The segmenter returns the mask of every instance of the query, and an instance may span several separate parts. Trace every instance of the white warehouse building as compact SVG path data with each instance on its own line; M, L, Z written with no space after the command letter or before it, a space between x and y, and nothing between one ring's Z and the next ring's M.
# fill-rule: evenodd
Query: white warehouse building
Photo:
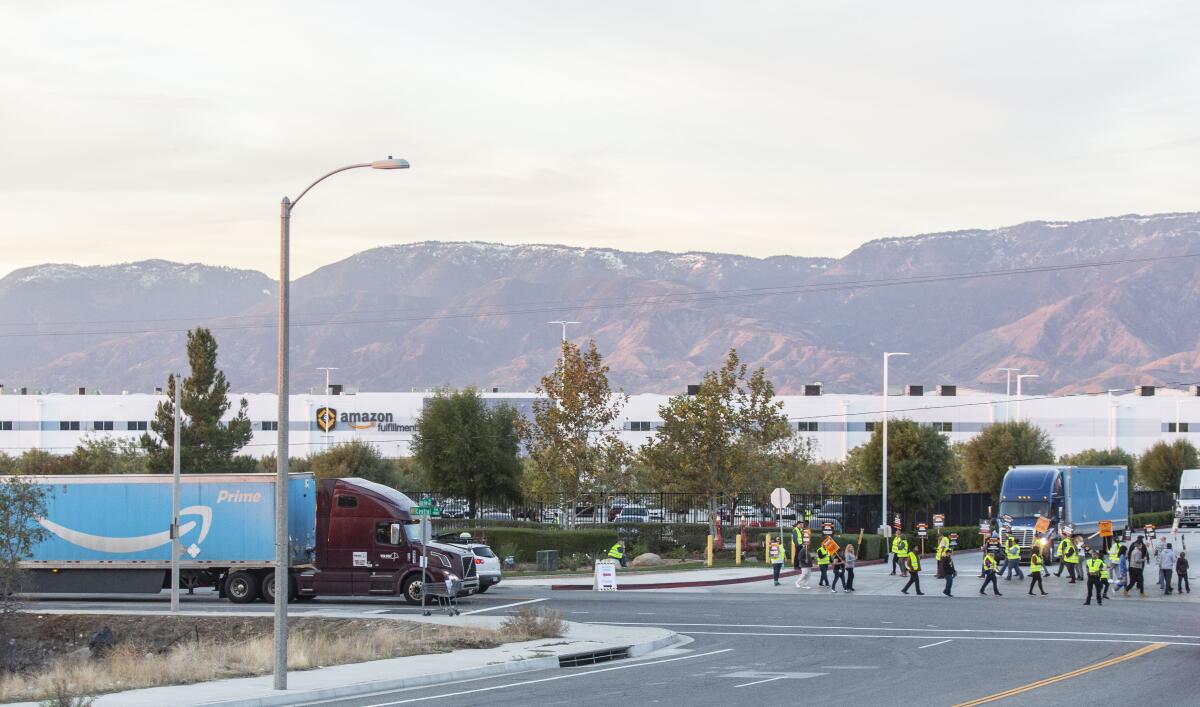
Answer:
M1157 442L1184 438L1200 445L1200 389L1180 390L1146 387L1128 394L1011 397L941 386L935 395L924 395L919 386L908 386L901 393L887 396L892 419L908 418L939 427L953 442L966 441L990 424L1010 419L1024 419L1042 427L1052 436L1057 454L1117 447L1138 454ZM33 448L66 454L88 437L109 436L136 439L146 431L163 394L26 394L0 390L0 451L14 456ZM381 392L326 395L309 393L290 396L290 456L307 456L332 444L357 439L374 444L386 457L407 457L416 419L433 392ZM823 394L819 386L807 386L805 394L778 397L797 434L812 438L817 458L840 460L853 448L867 442L875 425L882 419L883 399L880 395ZM246 394L234 397L233 411L244 396L255 435L243 452L259 458L276 451L276 395ZM650 437L660 424L658 410L669 398L659 394L632 394L623 411L621 436L635 447ZM507 403L528 414L534 393L484 392L486 400Z

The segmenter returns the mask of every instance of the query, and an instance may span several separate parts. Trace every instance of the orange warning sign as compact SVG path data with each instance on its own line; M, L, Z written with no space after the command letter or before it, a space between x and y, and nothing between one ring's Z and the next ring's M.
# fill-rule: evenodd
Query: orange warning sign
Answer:
M1099 535L1102 537L1113 537L1113 530L1112 521L1099 521Z
M831 537L828 536L823 539L821 545L831 556L839 551L840 547L836 541Z
M1035 526L1035 531L1038 533L1044 533L1048 531L1050 526L1050 519L1041 515L1036 521Z

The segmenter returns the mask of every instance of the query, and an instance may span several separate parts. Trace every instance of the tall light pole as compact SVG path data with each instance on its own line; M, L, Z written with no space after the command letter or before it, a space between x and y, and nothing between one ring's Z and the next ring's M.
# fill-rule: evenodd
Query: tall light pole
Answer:
M888 477L888 403L889 389L888 384L889 358L893 356L907 356L912 354L902 352L883 352L883 416L882 439L882 515L880 533L886 537L890 536L887 514L888 510L887 501Z
M1021 420L1022 382L1026 378L1039 378L1039 374L1021 374L1017 376L1017 419Z
M386 159L348 165L329 172L311 183L293 201L285 196L281 202L279 303L278 308L277 446L275 502L275 536L274 661L273 668L274 690L287 690L287 604L289 593L288 572L290 555L287 516L289 402L289 308L290 223L292 211L298 203L314 186L332 175L355 168L392 169L407 169L409 165L408 161L390 157Z
M577 321L554 320L546 323L561 325L562 329L562 336L561 341L564 346L562 358L563 365L565 365L565 345L567 341L567 326L572 325L581 324Z
M172 449L173 467L172 500L171 551L171 612L179 612L180 564L179 518L181 490L181 424L182 408L181 375L177 373L173 377L173 396L174 400Z
M336 367L318 367L317 370L323 370L325 373L324 407L328 407L329 403L330 389L330 372L334 370L340 370ZM326 449L329 449L331 436L328 430L325 431L325 439Z
M1011 377L1013 372L1018 372L1021 370L1017 368L998 368L997 370L1006 371L1006 394L1005 417L1005 422L1010 422L1011 420L1010 408L1011 398Z

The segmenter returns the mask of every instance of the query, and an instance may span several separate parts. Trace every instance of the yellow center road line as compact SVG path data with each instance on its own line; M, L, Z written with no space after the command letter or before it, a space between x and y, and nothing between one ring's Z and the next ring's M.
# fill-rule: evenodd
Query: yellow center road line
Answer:
M1142 647L1128 653L1065 673L1044 679L1019 687L971 701L958 704L954 707L971 707L1003 699L1091 672L1142 656L1166 646L1166 643L1154 643Z

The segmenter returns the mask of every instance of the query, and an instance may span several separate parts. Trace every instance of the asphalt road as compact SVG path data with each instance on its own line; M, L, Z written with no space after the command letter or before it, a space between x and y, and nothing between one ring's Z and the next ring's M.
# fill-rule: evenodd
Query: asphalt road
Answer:
M1025 583L1000 581L1003 597L978 597L978 579L963 561L954 599L939 595L941 583L928 576L921 580L927 596L901 596L899 578L888 576L882 567L862 568L857 581L864 591L850 595L760 583L700 591L565 592L503 585L461 602L463 611L499 615L515 612L525 601L561 611L569 621L668 627L691 639L688 644L636 659L579 668L536 671L319 703L339 707L373 707L421 703L441 705L603 705L622 704L705 705L744 702L772 705L813 699L830 705L860 705L882 700L899 705L946 705L1000 702L1027 705L1051 705L1113 698L1140 703L1195 704L1200 650L1200 610L1190 597L1161 598L1149 579L1149 599L1115 598L1100 606L1083 606L1078 585L1068 587L1063 580L1047 580L1048 597L1028 597ZM385 599L323 600L295 606L294 613L403 614L420 610ZM162 609L162 599L72 600L46 601L54 609ZM267 604L232 606L207 594L185 599L186 609L271 611Z

